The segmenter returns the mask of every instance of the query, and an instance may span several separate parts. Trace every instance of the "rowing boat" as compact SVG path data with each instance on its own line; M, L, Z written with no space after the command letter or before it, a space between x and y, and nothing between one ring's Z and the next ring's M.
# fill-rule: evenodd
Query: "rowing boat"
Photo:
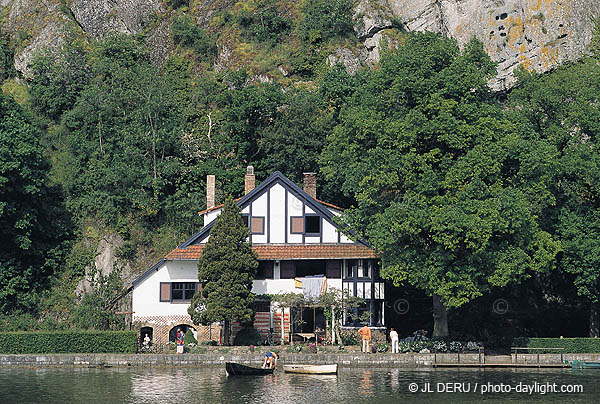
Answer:
M571 365L573 369L577 368L582 369L580 368L589 369L595 368L596 369L600 369L600 362L587 362L575 360L571 362Z
M337 374L337 364L327 365L304 365L298 364L296 365L284 365L283 368L286 373L309 374L317 374L321 375L328 374Z
M235 376L259 375L273 374L274 369L262 368L257 368L231 362L226 362L226 370L229 376Z

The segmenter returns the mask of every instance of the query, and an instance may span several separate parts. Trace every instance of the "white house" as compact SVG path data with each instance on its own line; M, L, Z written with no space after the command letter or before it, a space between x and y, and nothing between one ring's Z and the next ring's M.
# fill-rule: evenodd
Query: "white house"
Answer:
M362 242L354 242L339 231L334 219L343 209L316 199L316 177L314 173L305 173L303 190L279 172L275 172L255 188L255 180L252 167L248 167L245 181L246 195L236 201L250 230L250 241L259 258L259 270L252 289L253 294L307 293L334 288L347 290L353 295L365 298L367 303L365 310L370 310L370 326L384 326L384 285L379 275L379 261L374 250ZM199 213L204 216L204 227L132 282L133 288L132 306L134 323L143 335L148 334L159 344L172 340L177 327L194 328L202 339L218 339L218 332L215 328L193 326L187 311L191 298L198 288L197 262L223 205L214 206L215 178L209 175L207 179L207 209ZM325 328L322 310L309 309L293 315L303 316L304 324L290 330L290 310L285 308L282 328L281 311L268 302L257 301L255 307L256 312L255 327L265 336L271 331L276 343L283 337L286 341L294 334L310 335L317 328Z

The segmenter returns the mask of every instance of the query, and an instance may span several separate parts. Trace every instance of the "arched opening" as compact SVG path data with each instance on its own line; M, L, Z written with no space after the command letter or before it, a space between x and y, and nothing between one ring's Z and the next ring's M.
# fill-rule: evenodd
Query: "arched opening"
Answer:
M142 346L146 345L151 346L153 341L153 328L151 327L142 327L140 330L140 337L139 335L140 345Z
M176 340L177 329L181 329L184 334L187 333L188 328L189 330L190 328L196 337L196 332L195 328L189 325L185 324L181 324L174 326L169 332L169 342L175 342Z

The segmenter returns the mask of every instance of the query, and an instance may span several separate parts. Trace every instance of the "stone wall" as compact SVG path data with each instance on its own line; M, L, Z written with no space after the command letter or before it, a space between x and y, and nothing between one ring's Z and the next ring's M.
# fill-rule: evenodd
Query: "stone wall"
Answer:
M254 365L261 364L263 360L264 350L249 353L221 352L215 350L204 354L63 354L41 355L0 355L0 367L18 366L23 367L95 367L168 366L204 366L209 365L222 366L229 361ZM321 353L317 354L289 353L281 351L279 364L329 364L336 363L342 367L386 367L409 368L429 368L435 366L436 362L452 363L458 359L458 354L362 354L357 352L345 353ZM600 354L564 354L564 361L570 361L575 360L600 362ZM475 354L460 354L460 361L465 364L469 363L476 364L480 360L479 355ZM558 364L556 354L540 354L540 364ZM225 350L228 348L219 348Z

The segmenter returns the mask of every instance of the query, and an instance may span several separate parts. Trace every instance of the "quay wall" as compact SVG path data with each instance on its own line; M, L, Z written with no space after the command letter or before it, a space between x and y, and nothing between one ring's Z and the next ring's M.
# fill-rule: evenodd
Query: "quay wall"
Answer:
M0 355L0 367L118 367L205 366L209 365L216 366L223 365L227 362L236 362L251 365L258 365L263 363L263 353L240 353L213 352L201 354L47 354L9 355ZM447 364L458 363L462 364L495 363L515 363L515 356L498 357L478 355L478 353L458 354L399 354L381 353L373 354L351 353L325 353L313 354L280 352L279 365L288 364L328 364L337 363L342 367L385 367L408 368L429 368L442 363ZM539 354L539 360L537 354L518 354L517 363L540 364L554 364L561 363L561 356L556 354ZM600 362L600 354L563 354L562 361L569 361L575 360L593 362Z

